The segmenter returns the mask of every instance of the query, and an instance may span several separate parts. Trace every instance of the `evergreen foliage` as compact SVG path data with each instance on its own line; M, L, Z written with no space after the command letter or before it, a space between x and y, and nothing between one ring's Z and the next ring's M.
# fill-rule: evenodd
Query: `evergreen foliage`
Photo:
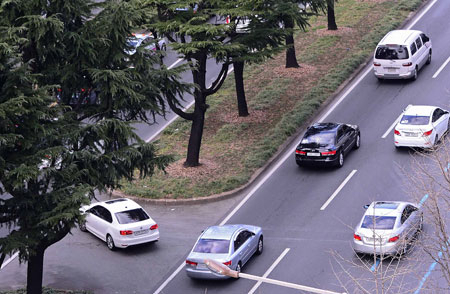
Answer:
M117 188L122 177L131 181L137 168L141 177L151 176L156 168L164 169L172 157L158 155L153 145L143 142L134 132L132 124L138 120L151 123L155 114L165 115L164 97L168 95L174 97L186 90L186 86L178 82L178 72L160 68L158 55L150 56L138 48L137 53L130 56L126 53L129 48L127 41L132 32L140 28L147 13L136 1L107 1L100 3L83 0L29 1L11 0L2 2L0 8L0 194L0 225L10 227L11 233L0 240L0 252L3 257L18 250L20 262L28 262L27 293L42 293L43 256L46 248L65 237L82 218L79 211L80 206L89 202L95 191L106 191ZM96 97L94 102L87 100L95 90Z

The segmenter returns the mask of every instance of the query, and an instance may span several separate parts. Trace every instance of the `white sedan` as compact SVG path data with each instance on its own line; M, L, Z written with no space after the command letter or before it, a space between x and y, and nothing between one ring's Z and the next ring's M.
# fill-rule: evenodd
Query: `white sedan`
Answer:
M394 143L396 147L410 147L431 148L449 131L449 113L448 111L435 106L409 105L403 112L399 121L394 130Z
M84 222L79 225L81 231L88 231L107 243L107 247L113 251L116 247L123 248L134 245L157 241L159 240L159 232L157 223L149 216L141 206L132 200L124 198L98 202L83 207L80 210L86 217Z
M159 39L155 40L154 36L151 34L134 34L128 39L127 43L130 48L126 53L130 55L136 54L135 53L138 47L143 46L147 50L151 52L157 51L159 46L159 50L163 50L166 51L167 49L166 41L163 39ZM156 44L157 42L158 46L157 48Z

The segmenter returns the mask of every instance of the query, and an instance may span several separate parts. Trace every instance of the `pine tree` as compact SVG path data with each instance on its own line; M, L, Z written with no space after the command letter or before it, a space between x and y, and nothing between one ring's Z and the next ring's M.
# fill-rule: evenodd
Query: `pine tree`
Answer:
M168 156L160 156L153 145L143 142L134 132L132 123L138 120L151 123L157 113L164 115L164 97L168 95L175 97L187 88L178 81L177 72L159 68L159 56L147 56L140 48L132 57L125 53L128 48L127 41L133 30L139 28L148 12L144 10L134 1L115 1L99 3L83 0L34 1L10 1L2 4L0 11L0 192L10 197L0 201L0 224L9 226L13 229L8 236L0 239L0 253L7 254L18 251L20 262L28 262L27 293L42 293L43 259L46 249L66 236L74 226L83 219L79 211L80 206L89 202L95 191L105 192L118 187L121 179L133 180L136 168L140 177L151 176L156 168L163 169L172 159ZM81 101L91 91L97 91L95 103L68 105L74 97ZM90 14L92 10L99 11L97 15ZM60 99L60 103L55 103L56 97Z

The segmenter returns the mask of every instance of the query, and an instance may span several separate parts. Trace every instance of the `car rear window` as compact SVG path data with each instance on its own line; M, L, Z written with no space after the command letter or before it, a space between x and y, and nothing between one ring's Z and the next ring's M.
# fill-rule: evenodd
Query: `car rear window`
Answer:
M335 138L335 132L322 132L320 133L306 133L301 142L301 144L309 144L313 143L323 145L327 145L334 144Z
M403 115L403 116L400 121L400 124L413 125L426 125L429 123L430 117L428 116L417 116L407 115Z
M150 218L145 211L141 208L136 208L138 209L129 210L116 213L115 215L117 219L120 224L125 224L137 222L146 220Z
M367 215L366 217L365 215L363 222L361 226L363 228L381 230L389 230L394 228L394 226L396 218L395 216L379 216Z
M391 45L387 46L383 45L382 46L378 46L376 50L375 57L377 59L384 59L391 60L408 59L409 55L407 50L405 46L399 45Z
M200 239L196 245L193 251L193 252L204 253L228 253L230 241L229 240L211 239Z

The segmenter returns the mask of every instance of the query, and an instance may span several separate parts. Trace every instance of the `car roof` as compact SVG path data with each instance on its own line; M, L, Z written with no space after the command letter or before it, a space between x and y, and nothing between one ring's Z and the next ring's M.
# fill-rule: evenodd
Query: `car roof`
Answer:
M329 123L316 123L310 126L308 129L312 129L318 131L336 131L339 126L343 124L337 123L333 123L327 122Z
M405 115L420 116L431 116L432 112L437 108L435 106L417 105L412 105L408 107L404 112Z
M365 215L389 216L400 216L405 206L410 205L416 206L412 203L400 201L374 201L376 202L372 202L366 211Z
M393 30L386 34L384 38L380 41L378 45L385 45L392 44L401 45L405 45L412 41L408 39L413 39L419 34L423 32L416 30Z
M245 226L242 225L225 225L221 226L212 226L207 228L203 233L201 238L206 239L219 239L230 240L234 234L234 233Z
M113 213L140 208L141 208L141 206L132 200L125 198L120 198L118 199L114 199L96 203L94 205L98 204L101 205L106 208Z

